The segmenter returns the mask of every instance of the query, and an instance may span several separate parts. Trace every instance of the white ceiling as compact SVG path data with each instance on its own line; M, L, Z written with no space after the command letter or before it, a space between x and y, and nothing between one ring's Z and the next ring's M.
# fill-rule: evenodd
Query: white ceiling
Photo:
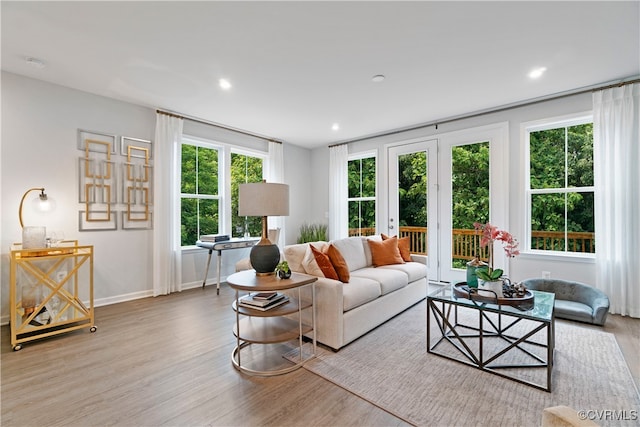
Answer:
M211 1L189 2L45 2L1 1L2 70L154 108L159 108L241 129L305 147L314 147L397 129L640 75L640 5L639 1L501 2L217 2ZM541 65L548 69L538 81L527 78L528 71ZM219 88L218 79L227 77L234 86L228 92ZM26 63L25 57L35 57L46 63L43 69ZM378 84L371 80L378 73L387 77ZM338 132L331 129L333 122L341 124Z

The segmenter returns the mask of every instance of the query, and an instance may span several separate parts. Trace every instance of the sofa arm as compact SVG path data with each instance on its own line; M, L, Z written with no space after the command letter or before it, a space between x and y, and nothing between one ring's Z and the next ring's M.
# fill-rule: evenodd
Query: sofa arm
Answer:
M343 283L336 280L325 278L318 278L315 285L316 295L315 294L317 339L324 344L336 349L340 348L343 344L344 337L343 324L343 309L344 305L343 292Z
M415 262L427 265L427 257L424 255L411 254L410 256L413 263L414 262Z
M609 308L609 300L607 296L602 296L597 298L592 301L593 315L592 314L593 319L593 323L601 326L605 323Z
M344 341L343 318L343 283L336 280L319 277L315 284L316 339L320 342L335 349L342 347ZM302 314L304 322L310 325L312 324L312 315L310 310L303 310ZM311 287L309 286L300 289L303 299L310 298ZM298 298L298 294L296 290L290 290L285 292L291 297ZM292 314L291 318L297 320L298 314Z

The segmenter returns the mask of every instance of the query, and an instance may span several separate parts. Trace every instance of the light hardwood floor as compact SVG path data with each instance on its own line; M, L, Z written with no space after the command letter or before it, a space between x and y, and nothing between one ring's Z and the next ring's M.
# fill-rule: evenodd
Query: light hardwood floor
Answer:
M1 426L87 426L94 425L147 426L221 425L226 426L266 425L281 426L306 425L341 426L345 425L390 426L407 425L403 421L333 384L303 369L282 376L262 378L243 375L231 367L230 355L236 341L231 332L235 319L230 306L234 293L224 284L218 297L214 285L156 298L150 298L96 308L97 333L83 330L26 344L18 353L11 350L9 326L2 326L1 357ZM604 330L615 334L637 385L640 372L637 356L640 352L640 320L610 315Z

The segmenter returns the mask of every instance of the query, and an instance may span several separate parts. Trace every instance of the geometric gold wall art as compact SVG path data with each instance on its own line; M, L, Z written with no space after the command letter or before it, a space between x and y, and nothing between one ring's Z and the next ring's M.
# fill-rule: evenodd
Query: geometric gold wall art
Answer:
M94 211L91 216L95 217L108 218L108 220L87 220L87 216L88 212L81 210L78 214L79 231L110 231L117 230L117 215L115 211L108 213L104 211Z
M121 155L125 158L122 164L122 179L121 202L126 206L122 213L122 229L152 229L152 197L153 193L152 184L153 168L151 162L152 146L150 141L127 137L121 137Z
M115 162L112 157L115 152L115 136L101 133L78 130L78 149L82 150L83 154L79 159L79 202L84 204L84 210L79 225L79 230L113 230L116 225L115 210L117 182L117 176L115 172Z
M148 212L145 220L140 219L136 219L136 215L143 215L143 212L138 212L132 211L133 215L129 215L126 211L121 211L121 217L122 229L126 230L149 229L153 229L153 212Z
M152 153L152 142L145 140L127 137L120 137L120 156L116 155L116 136L108 134L78 129L78 149L83 152L79 159L79 189L79 202L84 204L84 209L79 212L79 231L117 230L117 217L121 216L122 229L152 229L153 182ZM118 204L122 210L118 212Z

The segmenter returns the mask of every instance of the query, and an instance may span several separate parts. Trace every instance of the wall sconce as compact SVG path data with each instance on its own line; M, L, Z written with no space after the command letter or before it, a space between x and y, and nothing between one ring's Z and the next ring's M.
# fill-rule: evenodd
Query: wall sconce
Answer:
M239 184L239 207L238 212L239 216L262 216L262 234L260 242L251 248L250 257L251 264L256 271L256 275L268 275L273 273L280 259L280 252L277 246L268 239L268 233L267 216L289 216L289 186L285 184L271 183L264 181L257 183Z
M46 228L43 226L29 226L25 227L23 221L23 208L25 200L28 194L33 191L40 191L40 194L33 201L35 209L41 212L51 212L55 207L55 202L45 192L45 188L29 188L24 194L21 199L19 206L19 222L22 229L22 246L24 249L39 248L45 247L46 235Z

